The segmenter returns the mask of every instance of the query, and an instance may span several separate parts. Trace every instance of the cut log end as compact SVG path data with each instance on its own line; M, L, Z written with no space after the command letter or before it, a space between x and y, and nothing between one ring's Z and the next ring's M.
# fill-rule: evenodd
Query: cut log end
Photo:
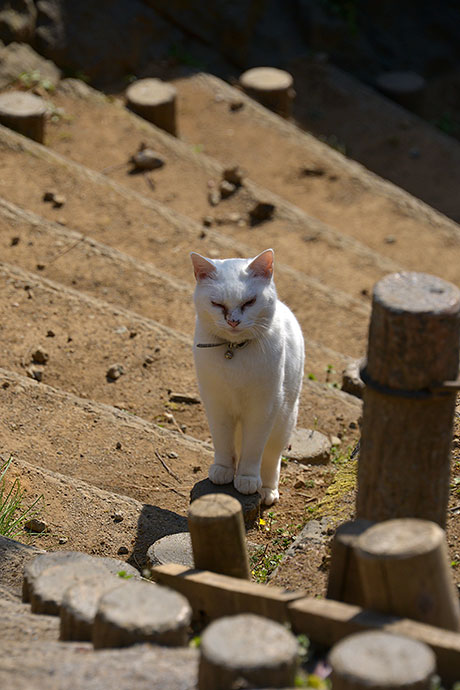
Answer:
M130 85L126 91L126 97L127 105L132 111L173 135L177 135L176 114L176 105L177 91L175 87L171 84L164 82L159 79L148 78L139 80Z
M45 101L41 98L31 93L19 91L10 91L0 95L0 123L40 143L44 142L45 122L47 107Z

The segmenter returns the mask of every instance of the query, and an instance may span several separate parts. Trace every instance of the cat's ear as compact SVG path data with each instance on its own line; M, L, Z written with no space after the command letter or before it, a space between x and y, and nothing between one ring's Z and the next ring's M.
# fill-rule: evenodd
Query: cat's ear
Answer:
M274 255L274 251L271 249L267 249L252 260L248 267L248 269L252 272L254 276L261 277L266 279L270 279L273 275Z
M213 278L216 272L216 267L212 262L200 255L194 252L190 254L194 270L196 280L199 281L208 278Z

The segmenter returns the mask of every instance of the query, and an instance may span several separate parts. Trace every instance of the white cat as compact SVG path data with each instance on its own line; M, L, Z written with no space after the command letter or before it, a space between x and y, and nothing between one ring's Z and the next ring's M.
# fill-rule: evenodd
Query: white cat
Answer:
M235 488L244 495L260 491L264 503L269 506L279 499L278 485L282 452L296 423L304 360L304 343L300 326L290 309L278 299L273 279L274 252L269 248L253 259L210 260L192 252L191 257L197 282L195 293L196 319L194 354L200 392L205 408L214 445L214 462L209 469L209 479L216 484L234 483Z

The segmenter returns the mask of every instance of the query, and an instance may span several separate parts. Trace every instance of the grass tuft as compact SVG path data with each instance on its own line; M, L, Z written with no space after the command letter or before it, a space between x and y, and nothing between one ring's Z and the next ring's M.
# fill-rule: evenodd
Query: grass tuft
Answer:
M16 478L8 490L5 476L12 463L13 459L11 456L0 468L0 534L13 539L18 537L22 532L25 521L37 515L38 513L37 506L44 496L40 496L27 508L24 507L24 492L21 486L19 478Z

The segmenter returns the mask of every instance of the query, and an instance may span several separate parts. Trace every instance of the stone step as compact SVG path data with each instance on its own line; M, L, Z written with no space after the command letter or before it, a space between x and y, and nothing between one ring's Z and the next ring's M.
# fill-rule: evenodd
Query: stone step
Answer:
M180 435L185 430L196 438L207 439L209 435L203 405L173 401L170 392L181 392L199 401L193 358L191 339L155 322L7 264L0 264L2 298L8 306L8 328L3 328L4 364L19 373L25 373L54 387L128 410L148 420L169 425ZM310 380L307 375L301 398L299 426L313 428L316 424L323 433L334 435L360 416L360 401L340 391Z
M63 222L61 215L56 216L52 205L41 200L47 190L57 188L67 196L65 212L74 230L144 261L152 262L162 273L193 283L189 251L193 249L212 257L237 256L254 256L264 247L237 241L211 230L202 238L202 227L161 204L121 185L5 128L0 127L0 149L2 153L2 190L9 201L43 215ZM277 285L282 299L288 303L303 324L307 324L306 335L331 348L353 357L363 354L369 313L368 304L336 289L332 289L320 280L279 261L277 265ZM27 189L18 179L18 173L29 175ZM55 254L42 256L39 261L44 266ZM93 207L101 210L95 218Z
M457 224L407 192L372 173L319 140L271 112L213 75L200 73L190 77L174 80L178 93L178 114L183 138L201 144L207 154L227 163L237 163L248 170L249 176L337 231L366 245L371 249L403 265L408 269L433 273L455 283L460 283L460 230ZM419 130L425 128L424 141L436 139L438 146L437 162L442 173L442 160L448 156L450 168L456 175L460 158L460 148L456 142L433 132L432 128L395 106L401 119L418 122ZM244 106L235 111L228 106L236 100ZM280 156L271 155L272 151L282 152L283 165L278 164ZM412 167L405 168L405 176L410 179ZM425 174L428 180L433 171L426 167ZM420 161L411 161L423 168L423 156ZM363 126L372 127L362 115ZM455 201L450 200L450 209L455 208Z
M195 314L192 305L193 285L162 272L153 265L106 245L99 243L93 239L16 206L0 197L0 244L3 260L37 273L37 259L46 268L38 274L70 287L76 287L83 292L157 321L190 337L194 328ZM328 376L336 381L342 370L348 363L347 357L313 340L311 335L308 340L308 374L312 374L320 381L324 381L331 367L337 374ZM304 330L308 333L312 330L307 319L303 324Z

